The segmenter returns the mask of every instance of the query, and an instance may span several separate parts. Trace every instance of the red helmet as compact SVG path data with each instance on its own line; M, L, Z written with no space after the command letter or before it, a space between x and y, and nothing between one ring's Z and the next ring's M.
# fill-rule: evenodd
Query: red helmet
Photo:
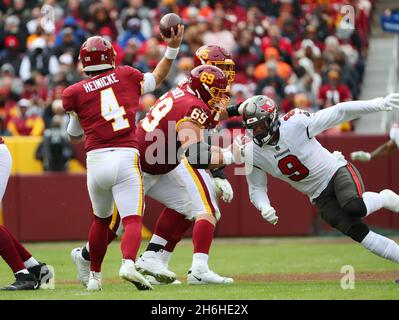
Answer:
M79 55L79 59L81 60L83 66L83 70L86 72L99 71L109 69L115 67L115 61L116 53L111 43L107 40L100 36L94 36L89 38L85 41L81 47Z
M227 79L225 74L222 70L217 67L210 65L201 65L194 68L191 72L188 79L188 86L197 96L211 107L217 111L219 111L221 106L217 104L221 102L226 105L227 105L229 98L227 94L228 90L226 88L228 84Z
M224 71L226 75L229 85L234 81L235 75L234 69L235 65L234 61L232 59L232 55L223 48L219 46L215 45L204 45L197 50L195 54L194 61L195 66L210 64L218 67Z

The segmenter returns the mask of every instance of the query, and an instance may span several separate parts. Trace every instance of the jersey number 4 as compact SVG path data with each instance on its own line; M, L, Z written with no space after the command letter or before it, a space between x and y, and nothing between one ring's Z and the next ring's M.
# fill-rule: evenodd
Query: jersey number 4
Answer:
M122 130L130 127L129 121L124 116L126 112L123 106L120 106L117 100L112 87L101 91L101 114L103 118L107 121L112 121L113 130L116 131Z
M283 158L278 162L278 166L281 172L285 175L287 175L290 180L295 181L299 181L305 178L309 175L309 169L303 165L297 157L293 155L287 155L287 156Z

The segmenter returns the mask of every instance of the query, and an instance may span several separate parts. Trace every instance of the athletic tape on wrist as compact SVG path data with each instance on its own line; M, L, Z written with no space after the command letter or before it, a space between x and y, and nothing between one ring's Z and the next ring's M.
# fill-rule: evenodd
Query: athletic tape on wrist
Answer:
M179 48L175 48L167 47L167 48L164 55L167 59L173 60L176 59L177 56L179 51Z

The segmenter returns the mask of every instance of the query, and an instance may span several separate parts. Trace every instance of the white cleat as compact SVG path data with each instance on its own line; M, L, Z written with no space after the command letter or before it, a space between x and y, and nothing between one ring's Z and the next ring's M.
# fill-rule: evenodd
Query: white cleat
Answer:
M167 269L160 259L158 257L156 252L152 251L146 251L138 258L136 262L136 266L137 270L144 275L148 275L153 277L159 282L164 284L168 284L173 283L176 279L176 274L173 272Z
M77 272L79 281L80 281L83 286L87 287L89 281L90 271L90 261L85 260L81 254L82 250L81 248L76 248L71 251L71 256L72 260L75 265Z
M234 283L234 279L227 277L223 277L210 270L207 266L204 266L189 270L187 278L187 283L190 284L196 285L209 284L230 284Z
M91 271L90 273L89 280L87 284L87 290L90 291L101 291L102 289L101 278L101 274L102 273L98 272Z
M149 282L141 273L137 271L133 260L123 259L122 261L122 265L119 272L119 276L123 279L130 282L135 285L138 290L153 290L152 286Z
M385 208L394 212L399 212L399 195L394 192L393 191L388 189L385 189L381 191L380 194L386 199L384 207Z

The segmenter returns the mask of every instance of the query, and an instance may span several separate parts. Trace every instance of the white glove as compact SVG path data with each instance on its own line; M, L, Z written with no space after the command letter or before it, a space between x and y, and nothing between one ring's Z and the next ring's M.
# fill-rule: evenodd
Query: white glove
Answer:
M392 93L394 94L390 94L383 98L376 98L380 100L378 103L381 111L390 111L394 109L399 109L399 94L397 93Z
M227 179L224 179L216 177L211 179L217 196L221 198L224 202L229 203L232 201L233 197L233 190L231 185Z
M270 206L269 206L261 209L261 213L262 217L270 223L274 225L276 225L278 221L278 217L274 208Z
M355 161L357 160L358 161L365 162L370 161L371 157L371 154L367 152L361 151L355 151L357 152L352 152L350 155L351 159Z

